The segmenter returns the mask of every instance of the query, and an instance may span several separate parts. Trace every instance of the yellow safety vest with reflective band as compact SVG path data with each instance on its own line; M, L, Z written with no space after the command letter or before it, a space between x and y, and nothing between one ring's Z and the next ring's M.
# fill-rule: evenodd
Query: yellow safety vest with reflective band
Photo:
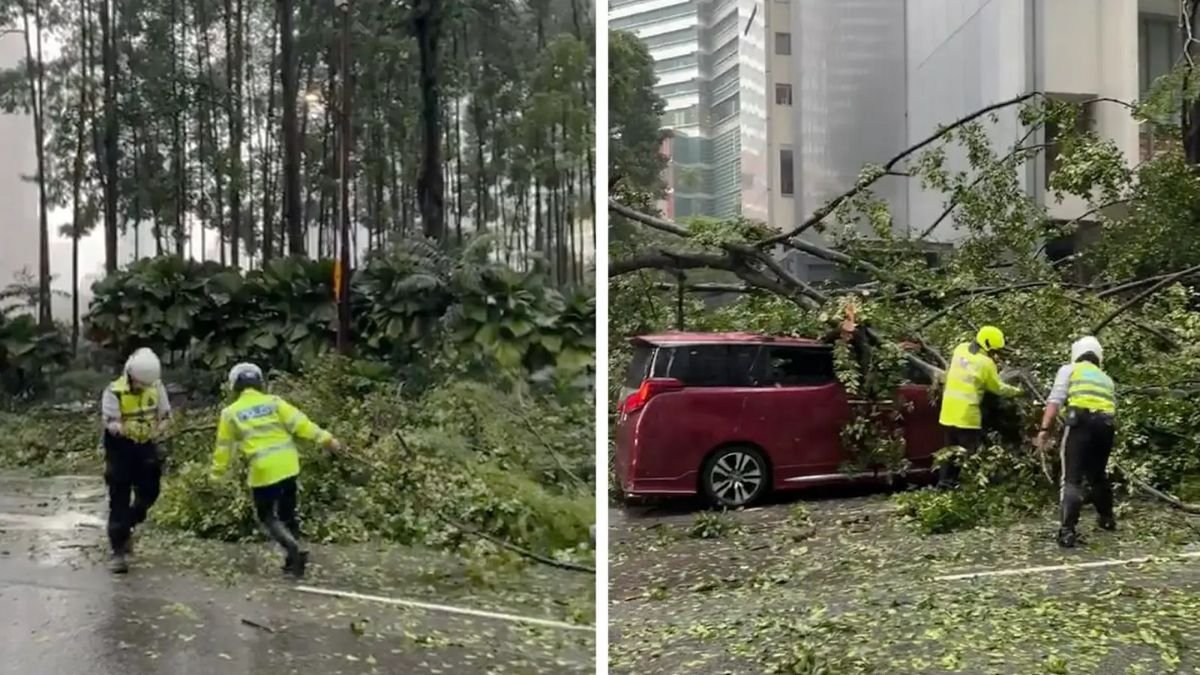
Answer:
M1097 366L1086 361L1074 364L1069 381L1067 401L1067 407L1109 414L1115 414L1115 386L1113 380Z
M223 410L219 421L212 468L213 477L221 476L227 468L233 451L238 448L249 460L248 484L252 487L268 486L299 474L299 455L294 437L320 444L327 443L331 435L309 420L302 412L279 397L262 393L253 389L243 391L237 400Z
M123 376L112 383L110 389L118 399L123 435L138 443L147 443L153 440L158 414L158 386L143 387L138 393L132 391L127 377Z
M946 373L939 420L940 425L963 429L980 429L982 425L981 403L984 393L989 392L1010 397L1020 393L1020 389L1003 383L999 379L995 363L986 352L981 349L972 354L971 343L962 343L953 352L949 369Z

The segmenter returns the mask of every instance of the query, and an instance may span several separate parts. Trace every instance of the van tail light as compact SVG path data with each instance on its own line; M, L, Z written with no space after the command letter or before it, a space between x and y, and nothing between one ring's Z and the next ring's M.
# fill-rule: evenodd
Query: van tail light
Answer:
M621 412L628 414L639 410L646 406L650 399L659 394L669 392L682 390L684 386L682 382L673 378L651 378L643 381L638 390L629 396L622 404Z

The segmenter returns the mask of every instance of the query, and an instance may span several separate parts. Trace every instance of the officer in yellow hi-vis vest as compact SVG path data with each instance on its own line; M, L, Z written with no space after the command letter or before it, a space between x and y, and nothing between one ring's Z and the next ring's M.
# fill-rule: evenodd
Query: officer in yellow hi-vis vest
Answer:
M1086 336L1073 343L1071 350L1071 362L1060 368L1046 405L1037 444L1043 449L1048 445L1050 429L1060 410L1065 406L1065 428L1060 447L1062 471L1061 476L1061 519L1057 542L1064 548L1074 547L1078 541L1076 531L1083 500L1082 482L1086 478L1092 489L1092 499L1099 516L1099 528L1110 531L1116 529L1112 492L1106 468L1114 442L1116 399L1114 382L1101 368L1103 349L1094 336Z
M229 374L229 384L237 396L236 401L221 411L211 471L213 479L219 479L227 470L231 457L238 451L249 459L248 483L252 490L257 516L270 537L287 551L283 571L302 577L309 554L300 548L297 515L297 477L300 471L299 454L294 438L299 438L335 451L342 446L332 435L312 422L299 410L279 397L266 394L262 370L254 364L242 363L233 367Z
M105 475L109 496L108 534L112 551L111 570L117 573L128 572L127 556L132 552L132 530L146 520L149 510L159 496L162 469L161 458L156 441L170 415L168 396L161 382L161 363L152 350L143 348L134 352L126 362L123 376L111 383L103 392L101 405L104 427L102 442L105 454Z
M982 441L982 417L981 406L984 394L989 393L1008 397L1020 395L1023 390L1001 381L990 353L1005 347L1004 334L995 326L984 326L979 331L974 343L963 343L954 350L946 377L941 406L939 422L946 430L946 446L953 448L962 448L969 452L976 452ZM957 487L960 468L954 460L948 460L939 467L938 486L941 490Z

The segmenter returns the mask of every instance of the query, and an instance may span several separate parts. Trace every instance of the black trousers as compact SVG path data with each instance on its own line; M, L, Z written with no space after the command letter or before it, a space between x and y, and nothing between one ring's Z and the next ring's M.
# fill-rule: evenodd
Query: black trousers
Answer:
M943 427L945 434L945 447L963 447L969 454L977 451L982 441L982 431L978 429L965 429L953 427ZM956 460L951 459L940 465L938 473L938 487L944 489L958 486L961 468Z
M124 437L113 435L106 431L103 438L105 453L105 480L108 488L109 510L107 530L113 553L126 553L133 528L145 521L149 510L158 498L160 491L162 467L157 445L153 443L139 443Z
M1061 497L1061 527L1066 530L1074 530L1078 522L1084 498L1083 481L1087 481L1091 489L1092 501L1101 519L1113 519L1113 498L1107 470L1107 466L1115 435L1112 417L1083 411L1076 411L1077 421L1066 429L1061 447L1062 474Z
M295 476L270 485L252 488L252 492L257 517L269 536L283 547L291 557L299 551L298 541L300 534L296 512L297 506L297 481Z

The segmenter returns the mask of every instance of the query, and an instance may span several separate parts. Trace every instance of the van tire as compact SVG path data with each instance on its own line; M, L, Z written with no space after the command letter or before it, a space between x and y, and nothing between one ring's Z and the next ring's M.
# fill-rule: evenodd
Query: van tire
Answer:
M700 480L702 493L713 505L724 508L736 508L750 506L767 494L771 484L771 474L770 467L764 456L758 449L748 445L737 445L720 448L711 454L702 465ZM730 475L740 477L741 481L725 479Z

